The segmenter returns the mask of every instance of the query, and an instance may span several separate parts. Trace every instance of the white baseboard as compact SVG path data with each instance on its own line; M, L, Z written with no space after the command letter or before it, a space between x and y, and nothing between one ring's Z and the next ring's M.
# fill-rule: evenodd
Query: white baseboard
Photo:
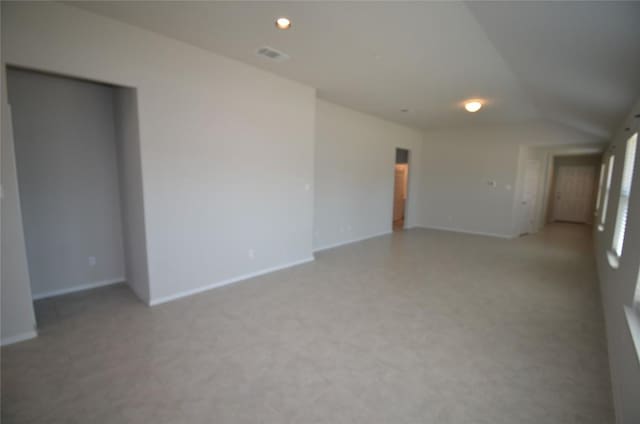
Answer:
M373 238L382 236L387 235L392 233L392 229L387 231L376 234L349 240L343 241L336 243L319 247L314 249L314 253L335 248L341 246L358 242Z
M477 235L507 239L514 239L518 236L494 233L471 231L460 229L446 227L432 226L417 226L413 228L420 228L432 230L446 231L451 232L466 234Z
M216 288L235 283L259 276L299 265L314 261L315 259L312 255L311 257L277 266L246 274L228 279L215 283L193 289L180 292L175 294L154 299L152 298L149 302L149 306L154 306L196 294Z
M32 330L34 331L30 331L16 335L0 339L0 344L1 346L5 346L23 341L31 339L37 337L37 330Z
M121 277L119 278L95 282L62 289L56 290L35 294L32 295L33 300L38 300L55 296L96 288L124 282L126 281L125 277Z

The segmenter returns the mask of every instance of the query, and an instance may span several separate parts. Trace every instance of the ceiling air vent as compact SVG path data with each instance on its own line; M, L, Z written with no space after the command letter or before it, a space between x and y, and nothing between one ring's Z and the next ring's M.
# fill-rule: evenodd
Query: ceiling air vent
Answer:
M288 55L284 53L274 49L270 47L265 46L260 48L256 51L256 55L263 57L276 62L281 62L290 59Z

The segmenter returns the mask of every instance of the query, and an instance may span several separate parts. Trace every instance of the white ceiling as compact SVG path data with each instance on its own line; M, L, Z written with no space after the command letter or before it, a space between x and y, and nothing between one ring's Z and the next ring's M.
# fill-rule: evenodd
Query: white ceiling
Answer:
M486 124L513 123L539 119L548 119L572 127L597 138L607 137L621 121L640 92L640 2L617 3L611 2L475 2L471 3L395 2L164 2L146 1L110 2L72 2L78 7L160 33L316 87L322 98L394 121L426 129ZM288 61L277 63L255 56L256 48L270 46L291 55ZM474 115L464 112L459 103L472 96L487 99L487 106ZM294 26L288 31L276 30L273 20L279 16L290 16Z

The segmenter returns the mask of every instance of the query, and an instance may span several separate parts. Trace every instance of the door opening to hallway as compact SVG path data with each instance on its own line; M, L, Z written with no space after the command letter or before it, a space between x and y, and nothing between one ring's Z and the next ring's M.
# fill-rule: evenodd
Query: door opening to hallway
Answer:
M555 157L553 173L554 177L551 204L551 221L591 224L594 216L598 176L600 169L600 155L589 155L587 156L577 156Z
M396 152L394 180L393 218L393 224L392 222L393 231L403 231L405 224L408 191L409 163L409 150L405 149L397 148Z

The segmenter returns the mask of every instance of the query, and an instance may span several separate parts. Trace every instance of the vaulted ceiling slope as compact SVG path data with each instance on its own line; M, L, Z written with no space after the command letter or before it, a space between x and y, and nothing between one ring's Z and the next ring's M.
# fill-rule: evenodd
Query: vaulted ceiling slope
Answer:
M587 132L606 137L615 126L620 124L640 93L640 2L536 2L502 3L469 2L468 6L492 43L499 52L542 117L558 121Z
M429 129L498 124L511 124L534 120L548 120L574 128L598 140L606 139L623 118L640 92L640 2L407 2L219 2L89 1L71 3L78 7L165 35L270 71L317 88L320 97L355 109L418 128ZM277 63L255 55L256 49L267 45L290 55L289 60ZM488 105L480 112L472 115L461 110L461 101L476 97L486 99ZM291 17L293 27L285 31L275 29L274 19L279 16Z

